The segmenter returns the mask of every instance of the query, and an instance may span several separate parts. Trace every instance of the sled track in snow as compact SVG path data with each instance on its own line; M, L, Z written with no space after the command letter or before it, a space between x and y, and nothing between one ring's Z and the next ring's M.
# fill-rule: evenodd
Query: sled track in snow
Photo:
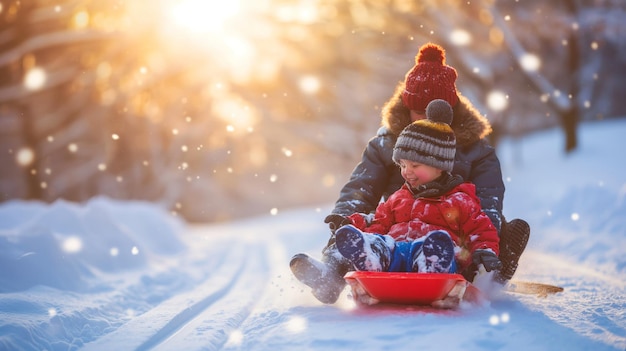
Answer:
M228 293L236 283L240 274L245 266L245 261L239 267L233 278L226 281L224 285L219 287L204 298L190 306L174 316L173 318L154 335L136 349L138 351L148 350L153 348L174 335L200 315L212 305L228 294Z
M124 344L130 350L178 350L181 345L194 345L193 349L207 349L214 350L222 348L227 342L231 332L243 323L250 313L266 284L268 272L267 249L262 245L234 245L216 266L207 265L206 269L215 271L208 278L189 291L177 294L127 323L111 333L86 345L85 350L112 350L117 345ZM253 270L256 274L242 273Z

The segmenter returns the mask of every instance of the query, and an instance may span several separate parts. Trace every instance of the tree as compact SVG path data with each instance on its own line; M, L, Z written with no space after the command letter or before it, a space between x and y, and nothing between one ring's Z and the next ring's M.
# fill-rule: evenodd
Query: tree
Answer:
M0 199L27 198L53 201L59 198L80 201L99 195L157 202L190 220L220 220L292 205L332 201L380 122L380 108L413 64L418 47L430 40L446 47L448 63L458 69L458 89L478 106L504 134L520 134L561 124L567 133L566 151L577 148L576 127L579 120L605 118L625 110L623 100L612 97L625 84L619 79L624 56L606 54L626 50L619 34L623 27L624 7L619 1L531 1L517 2L479 1L335 0L246 2L237 10L232 2L220 2L221 8L189 8L184 6L215 6L212 2L177 0L148 1L46 0L4 2L0 12L0 137L0 161L5 165L0 174ZM587 83L594 76L601 76L602 82ZM498 104L490 103L490 96L500 97Z

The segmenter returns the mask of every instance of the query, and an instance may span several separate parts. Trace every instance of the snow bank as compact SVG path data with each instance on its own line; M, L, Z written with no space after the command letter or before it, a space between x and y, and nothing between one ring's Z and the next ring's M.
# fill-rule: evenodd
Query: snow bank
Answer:
M50 205L35 202L11 201L0 207L0 264L3 268L0 272L0 292L11 292L24 290L39 284L65 290L78 291L88 289L94 285L92 280L97 272L111 273L144 267L152 256L171 255L186 249L178 237L182 224L154 205L137 202L118 202L102 198L95 198L83 205L60 200Z

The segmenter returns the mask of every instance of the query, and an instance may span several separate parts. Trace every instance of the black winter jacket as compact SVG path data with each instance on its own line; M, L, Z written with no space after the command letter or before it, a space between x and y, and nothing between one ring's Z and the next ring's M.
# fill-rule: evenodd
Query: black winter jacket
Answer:
M365 213L372 213L379 203L401 187L404 182L399 168L392 160L393 147L400 132L410 123L410 111L402 104L401 95L404 84L400 83L391 99L385 104L382 114L382 126L377 133L368 143L363 153L361 162L354 169L349 180L344 186L332 212L346 216L356 212ZM503 200L505 190L499 161L495 151L484 139L491 131L491 127L487 119L480 114L464 96L459 96L459 102L453 109L453 120L452 125L457 141L457 148L454 167L452 173L457 174L474 184L483 210L489 217L499 232L501 228Z

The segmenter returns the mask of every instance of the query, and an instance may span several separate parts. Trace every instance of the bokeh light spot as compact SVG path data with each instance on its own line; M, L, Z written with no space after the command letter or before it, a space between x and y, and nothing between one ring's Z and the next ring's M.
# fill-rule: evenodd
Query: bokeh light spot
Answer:
M115 257L119 255L119 249L116 247L112 247L109 252L112 257Z
M541 62L540 58L536 55L528 53L526 53L520 57L519 62L522 68L526 71L530 72L534 72L538 70L541 66Z
M465 46L470 44L472 42L472 38L471 33L466 30L462 29L456 29L451 32L450 37L451 42L455 45L461 46Z
M82 239L76 236L70 236L66 238L65 238L62 243L62 250L66 252L67 253L76 253L81 251L83 246Z
M77 13L76 13L73 18L73 23L76 29L77 28L85 28L88 26L90 18L89 13L85 11L81 11Z
M508 323L510 320L510 315L505 312L499 315L494 315L490 316L489 321L490 324L494 326Z
M295 316L290 319L290 320L286 322L286 328L289 332L294 333L300 333L306 330L307 328L307 320L304 318L299 316Z
M23 167L29 166L34 161L35 157L33 150L27 147L23 147L25 148L20 148L16 154L16 160L17 164Z
M41 89L45 85L47 78L47 74L42 68L38 67L34 67L26 72L23 83L25 88L31 91L35 91Z
M499 324L500 322L499 317L496 315L492 315L489 319L489 323L494 326Z
M500 319L502 323L508 323L510 320L510 316L507 312L501 314Z
M498 112L502 111L507 108L508 104L508 98L506 94L500 91L494 90L488 94L487 99L487 104L492 111Z
M321 84L319 78L315 76L309 75L301 78L299 82L299 86L301 90L305 93L309 94L313 94L317 93L320 89L321 88Z

